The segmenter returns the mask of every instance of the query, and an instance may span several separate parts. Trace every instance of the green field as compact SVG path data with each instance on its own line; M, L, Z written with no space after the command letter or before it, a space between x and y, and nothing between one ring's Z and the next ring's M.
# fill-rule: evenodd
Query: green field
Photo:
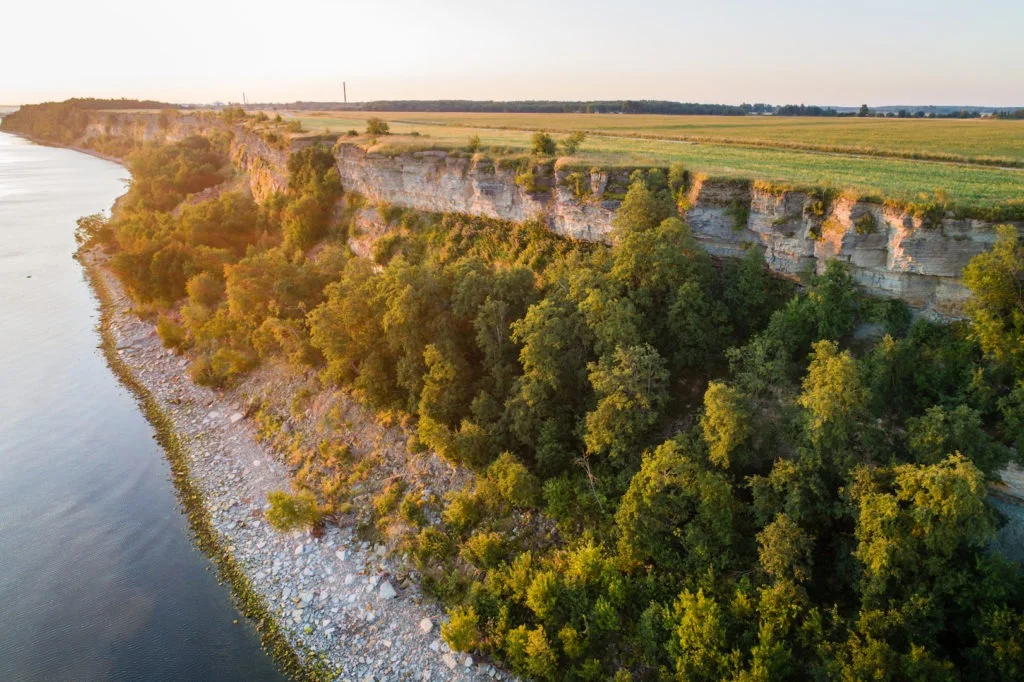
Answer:
M717 177L737 177L790 185L831 186L863 196L912 201L924 195L945 194L958 208L977 209L1024 200L1024 169L986 165L968 161L941 161L913 156L1004 159L1007 164L1024 163L1024 122L991 120L927 120L593 115L376 113L391 124L392 135L378 139L371 149L385 153L434 148L464 149L470 136L478 134L485 151L498 155L528 153L533 130L563 131L584 130L592 131L580 152L566 162L584 167L664 166L679 161L694 171ZM365 112L297 114L304 127L313 132L341 133L365 128ZM367 147L372 141L361 135L352 140ZM815 146L796 150L793 145Z
M851 153L893 155L1009 165L1024 165L1024 122L992 119L884 119L874 118L671 116L649 115L416 113L380 113L387 120L423 126L451 125L465 127L560 131L583 130L607 135L765 146L795 147L825 151L843 151ZM340 127L346 119L361 119L368 115L362 112L330 113L302 117L316 119L331 118Z

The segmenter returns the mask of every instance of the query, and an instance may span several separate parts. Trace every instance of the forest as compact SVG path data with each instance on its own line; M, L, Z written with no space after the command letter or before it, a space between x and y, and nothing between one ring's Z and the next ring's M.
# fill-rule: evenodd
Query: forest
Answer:
M96 110L119 109L164 109L173 106L150 100L73 98L59 102L46 102L34 105L26 105L0 119L0 129L25 134L35 138L59 144L73 144L81 137Z
M154 317L163 342L190 358L189 374L199 383L226 387L263 362L283 362L326 387L343 387L383 416L406 424L410 456L429 450L475 475L465 489L428 496L411 481L388 480L367 504L357 491L367 470L330 437L295 447L296 489L273 496L270 520L283 529L347 519L361 503L373 521L364 531L381 535L417 567L422 585L450 608L441 634L454 649L487 655L527 678L546 680L1024 680L1024 585L1019 568L988 549L1001 518L986 501L988 487L1024 441L1024 249L1014 228L1002 227L993 251L975 257L963 276L973 293L967 322L940 323L914 316L901 302L864 297L841 262L797 284L772 278L755 248L742 259L714 261L698 246L677 210L690 176L680 167L634 172L608 245L571 242L541 226L376 206L391 228L366 259L351 254L346 242L364 198L343 190L329 147L308 147L290 156L288 190L259 205L243 192L227 190L201 202L186 197L230 178L225 141L192 136L174 144L139 148L131 154L132 185L113 218L85 217L77 234L84 247L104 250L140 313Z

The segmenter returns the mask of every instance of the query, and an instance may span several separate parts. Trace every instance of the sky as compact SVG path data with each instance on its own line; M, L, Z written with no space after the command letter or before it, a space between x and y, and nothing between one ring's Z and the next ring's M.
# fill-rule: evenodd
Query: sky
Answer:
M0 104L21 104L79 96L147 98L176 102L241 101L243 91L249 102L341 101L341 81L347 82L350 102L378 99L539 99L584 100L657 99L738 104L742 102L795 103L858 106L953 104L1024 107L1024 0L759 0L525 0L498 2L491 0L306 0L294 3L259 0L179 0L172 2L51 0L9 3L0 15Z

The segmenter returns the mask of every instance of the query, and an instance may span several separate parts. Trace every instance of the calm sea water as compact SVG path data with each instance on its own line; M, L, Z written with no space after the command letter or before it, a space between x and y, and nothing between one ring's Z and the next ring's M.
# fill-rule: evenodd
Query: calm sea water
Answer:
M169 478L169 469L151 429L131 397L118 383L98 350L97 305L73 257L75 218L106 209L123 190L127 171L121 166L68 150L43 147L0 132L0 680L281 680L252 630L232 606L227 586L219 586L210 560L193 548Z

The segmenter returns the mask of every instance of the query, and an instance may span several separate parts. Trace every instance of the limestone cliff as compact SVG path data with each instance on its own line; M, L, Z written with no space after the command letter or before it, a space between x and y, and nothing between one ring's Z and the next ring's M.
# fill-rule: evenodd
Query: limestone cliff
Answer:
M929 227L907 212L875 203L842 198L825 202L805 192L767 189L747 180L697 180L691 188L685 218L697 239L716 257L737 256L752 248L760 250L773 273L794 278L808 272L822 272L828 259L849 262L853 276L872 295L900 298L916 309L940 316L958 316L968 293L959 280L964 266L975 255L990 247L995 237L992 224L978 220L947 217ZM567 171L538 167L541 180L528 189L516 183L517 169L499 166L482 154L469 156L438 151L423 151L392 156L370 153L352 144L338 143L334 151L343 186L372 200L429 212L453 212L516 221L539 220L555 233L578 240L608 240L614 214L629 174L589 171L589 189L583 200L566 184ZM161 127L154 116L110 115L90 125L87 135L129 135L139 140L175 139L213 127L232 131L231 159L248 177L248 185L258 202L287 186L287 154L309 140L293 140L290 150L271 143L240 126L229 127L210 117L182 116Z
M944 218L935 227L926 227L909 213L877 204L840 197L815 215L814 204L818 199L800 191L771 191L742 180L697 181L689 194L690 207L684 215L696 238L716 257L738 256L753 247L762 252L771 271L793 278L807 272L821 272L830 258L849 262L854 278L871 294L902 299L915 308L943 316L958 316L968 293L959 281L963 268L973 256L991 247L994 240L992 225L979 220ZM392 157L366 153L357 147L343 144L335 152L344 186L374 200L426 211L467 213L514 221L541 220L555 233L581 240L607 240L617 202L604 199L607 173L591 171L591 195L582 201L563 183L565 172L558 171L553 189L533 194L515 184L515 170L498 168L486 158L453 156L442 152L422 152Z

